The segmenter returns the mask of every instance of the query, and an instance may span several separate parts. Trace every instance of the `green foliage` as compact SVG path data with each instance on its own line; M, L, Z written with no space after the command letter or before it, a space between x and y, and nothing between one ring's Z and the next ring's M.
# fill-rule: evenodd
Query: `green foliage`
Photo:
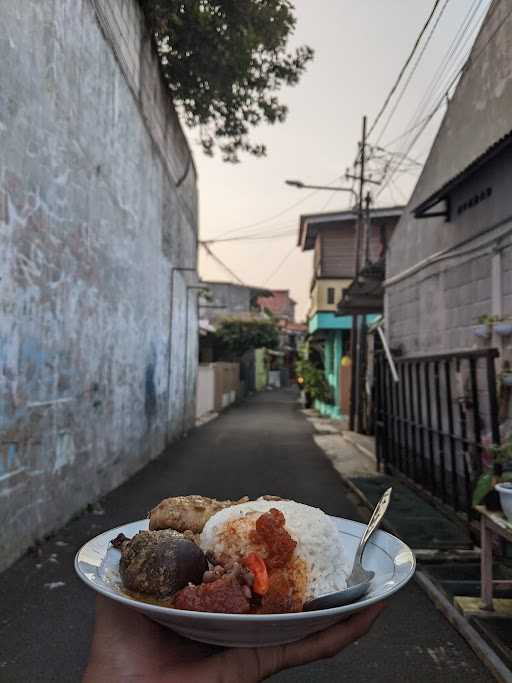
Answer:
M200 139L205 152L211 156L215 143L220 147L224 160L237 162L241 151L261 156L266 152L264 145L251 143L248 136L250 129L262 122L272 123L284 121L288 108L280 102L276 95L283 85L295 85L314 53L308 46L301 46L293 52L287 51L287 42L295 27L294 5L288 0L140 0L155 37L161 57L162 68L174 101L181 110L188 125L199 129Z
M511 460L512 460L512 438L509 437L503 444L499 445L492 445L489 450L492 455L494 463L498 463L503 464Z
M481 474L476 483L473 493L472 504L477 505L483 502L486 496L492 491L495 481L498 480L501 482L512 481L512 471L507 471L503 472L497 476L493 473L493 467L495 464L503 466L503 464L512 461L512 437L509 437L502 445L492 445L489 450L492 456L491 468Z
M331 387L327 381L325 375L324 370L315 366L308 358L302 356L295 362L295 369L298 376L302 377L304 381L303 385L305 390L313 400L318 400L327 403L331 403L333 399Z
M231 357L241 357L247 350L259 348L276 349L279 343L279 332L277 326L274 322L266 320L245 320L234 318L225 318L218 326L215 333L217 341L222 353Z
M492 472L484 472L479 478L475 486L473 493L472 502L473 506L479 505L491 491L493 487L493 476Z
M495 315L488 315L487 314L480 316L478 319L478 323L482 325L491 325L499 320L499 316Z

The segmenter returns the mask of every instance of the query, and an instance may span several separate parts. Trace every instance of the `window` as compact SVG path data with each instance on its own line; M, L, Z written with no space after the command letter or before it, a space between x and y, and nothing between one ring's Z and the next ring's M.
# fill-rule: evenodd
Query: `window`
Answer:
M335 289L331 287L327 288L327 303L330 304L334 304L335 302L334 297L335 299Z

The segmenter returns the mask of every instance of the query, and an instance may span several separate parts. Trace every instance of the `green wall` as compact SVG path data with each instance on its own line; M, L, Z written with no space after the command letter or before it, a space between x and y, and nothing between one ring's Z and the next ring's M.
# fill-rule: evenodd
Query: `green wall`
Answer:
M266 355L266 348L261 348L259 349L255 349L255 387L256 391L260 391L266 387L268 383L268 373Z

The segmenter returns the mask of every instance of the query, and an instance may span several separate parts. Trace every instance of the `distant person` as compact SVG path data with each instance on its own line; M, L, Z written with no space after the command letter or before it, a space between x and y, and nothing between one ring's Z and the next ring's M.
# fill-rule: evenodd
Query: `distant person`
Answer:
M149 683L256 683L282 670L334 656L345 647L365 635L383 608L382 604L375 605L350 617L345 621L326 630L298 642L276 647L224 649L188 640L153 622L135 611L103 597L97 597L96 620L90 657L82 683L124 683L130 681Z

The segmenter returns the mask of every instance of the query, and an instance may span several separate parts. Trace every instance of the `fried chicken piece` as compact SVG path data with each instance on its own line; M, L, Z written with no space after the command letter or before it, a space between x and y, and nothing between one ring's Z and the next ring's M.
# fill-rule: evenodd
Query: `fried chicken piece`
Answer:
M249 498L245 496L237 501L220 501L198 495L191 495L167 498L160 502L149 514L150 521L149 526L150 530L172 529L183 532L188 530L195 534L200 533L208 519L217 512L227 507L247 502Z

